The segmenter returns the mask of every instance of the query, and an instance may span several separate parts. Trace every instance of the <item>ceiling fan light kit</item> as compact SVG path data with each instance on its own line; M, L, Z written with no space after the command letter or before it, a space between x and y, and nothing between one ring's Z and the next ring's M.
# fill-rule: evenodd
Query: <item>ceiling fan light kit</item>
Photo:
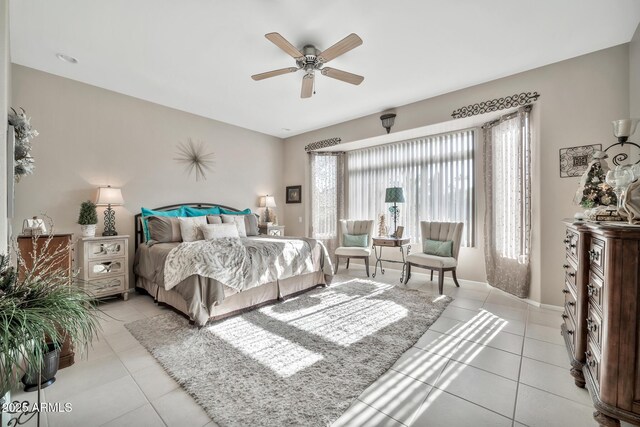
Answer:
M305 45L300 52L299 50L278 33L267 33L265 37L293 58L296 62L297 67L289 67L253 75L252 79L257 81L302 70L304 71L304 75L302 79L301 98L309 98L312 96L315 79L315 72L319 71L322 75L355 85L359 85L365 78L359 75L333 68L328 67L324 67L324 64L349 51L359 46L363 43L361 38L354 33L349 35L322 52L312 45Z

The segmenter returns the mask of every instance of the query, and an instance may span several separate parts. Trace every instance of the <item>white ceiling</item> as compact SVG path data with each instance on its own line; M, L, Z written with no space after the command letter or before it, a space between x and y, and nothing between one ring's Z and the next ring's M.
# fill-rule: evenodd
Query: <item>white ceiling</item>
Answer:
M196 114L284 138L459 89L629 41L640 20L640 0L534 0L526 2L514 0L386 0L331 0L319 1L283 0L55 0L11 0L11 50L12 62ZM329 66L366 76L361 86L354 86L320 75L316 77L316 94L310 99L300 99L302 71L257 82L250 79L252 74L295 65L293 59L263 37L267 32L278 32L299 48L310 43L322 50L354 31L364 40L363 45L332 61ZM58 51L79 59L75 66L55 58Z

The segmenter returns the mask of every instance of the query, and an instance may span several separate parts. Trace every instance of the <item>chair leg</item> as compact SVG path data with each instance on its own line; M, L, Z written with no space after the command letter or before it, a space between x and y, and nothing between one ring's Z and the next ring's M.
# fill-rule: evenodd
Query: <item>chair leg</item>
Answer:
M433 281L433 274L434 270L432 268L430 271L430 281Z
M369 276L369 257L365 257L364 259L366 272L368 278Z
M339 265L339 256L336 255L335 258L335 263L334 274L337 274Z
M411 273L411 264L409 263L405 263L406 267L405 274L405 282L403 283L407 284L409 280Z
M347 258L346 267L347 270L349 267L350 258Z
M458 282L456 274L456 270L454 269L453 268L452 273L453 279L456 286L459 287L460 287L459 283Z
M439 294L442 295L443 293L443 287L444 273L442 269L439 269L438 278L438 282Z

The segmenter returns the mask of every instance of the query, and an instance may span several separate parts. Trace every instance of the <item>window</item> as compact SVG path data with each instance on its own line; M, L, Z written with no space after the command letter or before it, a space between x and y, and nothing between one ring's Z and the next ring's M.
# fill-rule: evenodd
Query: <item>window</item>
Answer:
M385 191L387 187L399 186L404 189L406 203L399 205L400 213L398 224L405 227L404 234L409 236L415 241L420 240L420 221L441 221L464 222L462 246L472 246L474 242L474 179L473 175L474 139L474 130L456 132L353 151L347 154L346 170L348 182L348 217L355 219L378 219L379 214L383 213L387 214L387 225L391 227L388 205L384 203Z
M338 234L338 221L341 213L342 197L342 153L310 153L311 171L311 236L316 239L325 240L337 239Z

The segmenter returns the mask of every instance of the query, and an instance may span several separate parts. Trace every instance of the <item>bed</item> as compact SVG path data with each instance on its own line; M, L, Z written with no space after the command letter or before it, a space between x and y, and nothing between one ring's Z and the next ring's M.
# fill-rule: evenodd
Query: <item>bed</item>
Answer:
M330 260L322 243L314 239L272 236L254 236L238 239L223 239L219 241L204 241L187 243L171 242L160 243L146 242L142 224L142 215L135 215L135 249L134 272L136 290L148 293L157 303L168 305L186 316L199 327L211 320L217 320L284 299L326 284L331 280L332 269ZM216 207L239 213L238 209L222 205L209 203L188 203L161 207L153 211L171 211L186 206L198 209ZM234 262L237 257L243 262ZM242 264L241 268L233 266Z

